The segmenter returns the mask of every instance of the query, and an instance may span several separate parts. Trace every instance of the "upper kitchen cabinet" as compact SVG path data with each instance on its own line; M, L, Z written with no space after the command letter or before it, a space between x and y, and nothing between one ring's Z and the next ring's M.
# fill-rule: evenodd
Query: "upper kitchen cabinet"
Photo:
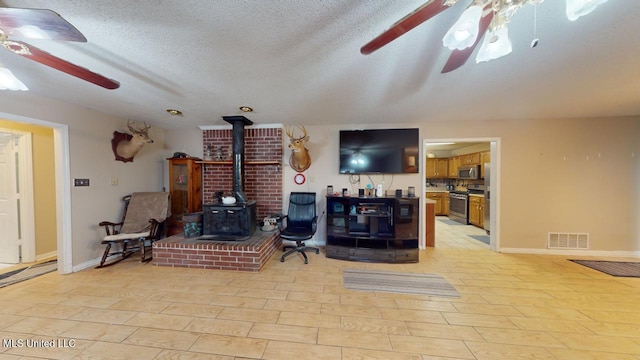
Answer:
M470 153L472 154L461 155L460 158L460 166L475 165L479 165L480 163L480 153Z
M458 169L460 161L460 157L459 156L455 156L448 159L448 177L451 178L457 178L458 174Z
M446 158L428 158L426 162L426 177L431 179L436 178L444 178L448 177L448 166L449 160Z
M480 153L480 165L482 165L481 168L481 178L485 178L485 171L484 164L492 162L491 161L490 156L490 152L486 151L488 152L484 152Z

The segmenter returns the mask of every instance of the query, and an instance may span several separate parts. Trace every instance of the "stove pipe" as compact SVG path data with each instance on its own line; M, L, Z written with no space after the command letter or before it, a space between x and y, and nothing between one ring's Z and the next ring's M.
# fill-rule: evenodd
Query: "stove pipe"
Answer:
M247 199L244 193L244 158L245 154L244 129L244 125L253 125L252 121L243 116L223 116L222 118L233 126L232 130L233 140L233 191L237 202L242 203L246 203Z

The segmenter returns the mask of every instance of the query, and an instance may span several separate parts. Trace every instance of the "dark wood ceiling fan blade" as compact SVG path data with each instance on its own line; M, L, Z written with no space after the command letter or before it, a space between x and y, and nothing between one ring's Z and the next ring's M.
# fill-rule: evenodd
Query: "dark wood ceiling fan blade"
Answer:
M0 28L5 32L8 37L18 36L28 38L86 42L87 40L81 32L55 12L47 9L2 8L0 8Z
M488 14L481 18L479 25L479 32L476 40L474 44L467 48L460 50L453 50L447 62L440 73L447 73L457 69L464 65L473 52L477 45L481 40L486 32L490 23L493 18L493 13L491 10Z
M108 89L116 89L120 86L119 82L108 78L84 68L52 55L31 45L17 41L6 41L2 44L13 52L17 54L71 75L105 88Z
M443 0L430 0L429 2L421 6L397 22L380 35L361 47L360 52L365 55L369 54L379 49L424 22L428 20L448 8L450 7L443 4Z

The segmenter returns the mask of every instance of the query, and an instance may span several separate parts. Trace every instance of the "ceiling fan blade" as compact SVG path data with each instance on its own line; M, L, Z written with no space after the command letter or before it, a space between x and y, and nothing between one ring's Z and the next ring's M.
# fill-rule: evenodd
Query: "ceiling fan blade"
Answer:
M101 75L57 57L26 43L18 41L7 40L1 43L1 44L12 52L22 56L84 80L108 89L116 89L120 86L119 82L105 77Z
M448 8L450 7L443 4L443 0L431 0L428 2L421 6L394 24L387 30L380 35L361 47L360 51L362 55L367 55L377 50L406 33L415 27L428 20Z
M447 73L455 70L464 65L473 52L478 43L479 43L486 32L491 21L493 17L493 11L490 11L488 14L481 18L479 25L479 32L476 40L474 44L467 48L460 50L453 50L447 62L440 73Z
M47 9L0 8L0 27L8 37L17 36L28 38L87 42L87 40L81 32L55 12Z

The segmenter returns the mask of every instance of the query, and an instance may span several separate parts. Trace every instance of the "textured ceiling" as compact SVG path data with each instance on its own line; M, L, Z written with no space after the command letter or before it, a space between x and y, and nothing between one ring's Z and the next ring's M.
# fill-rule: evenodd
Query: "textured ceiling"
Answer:
M256 111L246 116L256 123L315 124L401 123L435 121L640 115L640 1L609 0L594 12L571 23L565 17L563 0L548 0L537 6L537 37L541 40L535 49L529 46L533 36L533 6L526 6L515 15L510 26L513 54L487 63L476 64L473 58L461 68L449 74L439 73L450 54L440 39L470 1L463 1L370 55L360 55L359 48L425 1L421 0L318 1L306 0L135 0L1 0L1 4L9 7L44 8L56 11L85 35L89 43L71 43L29 39L28 43L120 82L121 88L109 91L2 50L0 61L26 83L33 93L166 128L226 124L220 116L240 114L238 106L249 105ZM185 114L173 118L164 111L168 108L177 108Z

